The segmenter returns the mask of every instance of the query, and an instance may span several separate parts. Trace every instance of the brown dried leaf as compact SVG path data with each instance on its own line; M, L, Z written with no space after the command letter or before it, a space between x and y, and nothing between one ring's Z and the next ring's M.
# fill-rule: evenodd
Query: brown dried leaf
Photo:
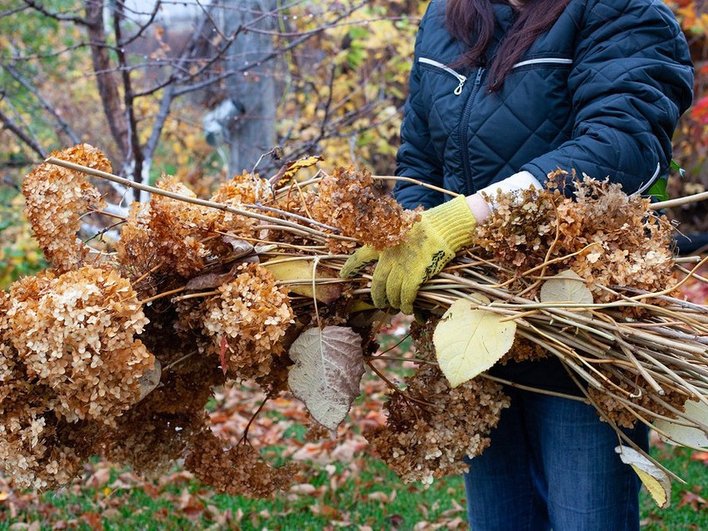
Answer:
M295 365L290 369L288 381L290 389L296 397L303 401L314 419L332 431L344 420L355 398L360 394L359 385L364 372L363 355L360 336L350 328L335 326L327 326L322 330L315 328L308 329L299 336L291 346L289 354Z

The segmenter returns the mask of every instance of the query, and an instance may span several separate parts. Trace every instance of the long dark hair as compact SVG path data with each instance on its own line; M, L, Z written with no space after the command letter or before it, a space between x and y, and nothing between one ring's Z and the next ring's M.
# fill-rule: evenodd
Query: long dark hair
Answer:
M570 0L528 0L514 23L502 41L491 63L489 76L491 90L495 91L500 89L513 66L542 32L547 30L558 18ZM448 29L452 35L466 45L467 49L457 63L460 66L477 66L483 64L486 51L494 36L495 18L491 0L447 0L446 22Z

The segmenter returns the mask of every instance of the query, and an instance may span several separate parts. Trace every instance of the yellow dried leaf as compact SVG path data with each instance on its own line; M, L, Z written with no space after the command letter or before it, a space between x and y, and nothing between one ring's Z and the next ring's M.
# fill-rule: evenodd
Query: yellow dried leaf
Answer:
M492 367L512 346L517 325L512 321L503 321L503 316L486 310L474 309L476 305L466 300L457 300L448 310L441 319L434 332L433 341L439 366L453 388L471 379Z
M572 270L568 269L559 273L545 282L542 286L540 292L540 300L545 303L554 302L563 302L583 304L590 304L594 303L592 294L586 285L584 280Z
M615 449L623 463L630 465L659 507L663 509L669 506L671 493L671 483L668 475L643 455L630 447L619 445Z
M310 156L288 163L287 168L283 174L284 178L292 178L302 169L311 167L315 165L320 161L323 160L321 156Z
M261 264L279 281L288 283L287 288L290 292L309 297L313 297L313 274L314 260L307 258L300 260L290 260L286 262L275 260ZM315 297L320 301L327 304L332 303L341 296L341 284L318 284L315 289ZM337 274L329 269L318 266L314 276L315 280L338 278Z
M694 448L708 448L708 433L696 427L691 427L663 420L658 420L653 423L656 428L667 434L670 438L666 437L660 433L660 437L666 442ZM684 406L684 413L690 419L704 425L708 425L708 407L702 402L692 400L686 402Z

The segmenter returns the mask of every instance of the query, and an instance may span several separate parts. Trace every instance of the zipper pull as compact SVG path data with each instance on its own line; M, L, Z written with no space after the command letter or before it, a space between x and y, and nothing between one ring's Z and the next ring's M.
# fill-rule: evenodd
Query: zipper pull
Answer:
M466 81L465 77L460 76L458 86L455 88L454 93L458 97L462 92Z
M479 86L481 79L485 69L482 67L478 69L475 79L474 84L475 87Z

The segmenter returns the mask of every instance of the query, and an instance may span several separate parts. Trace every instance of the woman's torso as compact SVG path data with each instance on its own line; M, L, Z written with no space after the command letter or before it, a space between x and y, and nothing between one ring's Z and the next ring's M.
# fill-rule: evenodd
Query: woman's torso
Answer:
M420 68L419 106L426 112L433 148L442 165L445 189L469 194L513 174L525 163L557 147L572 136L573 108L566 81L573 61L575 43L582 14L577 8L578 2L572 2L551 28L534 42L508 76L501 91L492 93L488 88L488 70L483 67L475 68L451 67L462 54L462 46L445 30L445 2L433 1L420 43L416 59ZM497 22L493 48L513 24L515 13L507 4L493 4Z

